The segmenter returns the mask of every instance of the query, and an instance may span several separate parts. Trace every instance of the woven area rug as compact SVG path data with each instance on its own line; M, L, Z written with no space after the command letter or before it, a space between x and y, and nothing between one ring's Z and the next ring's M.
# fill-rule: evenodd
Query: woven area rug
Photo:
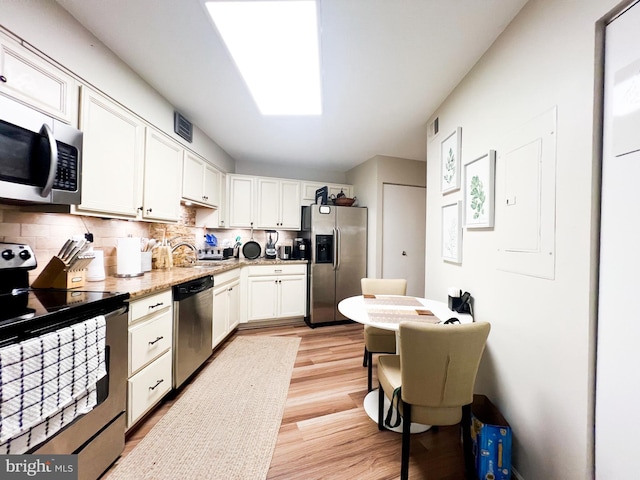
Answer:
M285 337L241 337L234 339L198 376L169 410L134 449L120 462L109 476L108 480L217 479L229 479L246 480L266 478L275 446L287 396L290 381L300 339Z

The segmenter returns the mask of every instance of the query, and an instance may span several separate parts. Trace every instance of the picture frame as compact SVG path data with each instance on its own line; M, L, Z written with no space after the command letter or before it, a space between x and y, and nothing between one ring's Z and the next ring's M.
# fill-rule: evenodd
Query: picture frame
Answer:
M461 263L462 259L462 224L461 220L462 208L462 201L457 202L442 206L441 217L441 237L442 259L445 261L455 263Z
M464 220L466 229L487 228L494 228L495 202L495 174L496 150L489 150L488 152L475 159L468 162L464 165Z
M461 127L457 127L454 131L441 142L441 191L443 195L460 189L460 177L461 133Z

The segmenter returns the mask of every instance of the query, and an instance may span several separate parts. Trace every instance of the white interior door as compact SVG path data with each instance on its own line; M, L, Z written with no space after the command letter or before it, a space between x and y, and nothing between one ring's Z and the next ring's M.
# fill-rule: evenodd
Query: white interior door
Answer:
M383 184L382 258L382 278L407 278L407 295L424 297L425 267L425 236L426 214L426 189L423 187Z
M637 200L637 182L640 175L640 68L640 5L636 5L607 26L605 54L605 95L601 214L599 301L597 342L595 457L595 477L599 479L632 479L637 477L638 432L640 428L640 410L636 406L640 393L640 351L638 347L640 328L637 311L633 301L638 292L638 270L640 266L640 224L634 210Z

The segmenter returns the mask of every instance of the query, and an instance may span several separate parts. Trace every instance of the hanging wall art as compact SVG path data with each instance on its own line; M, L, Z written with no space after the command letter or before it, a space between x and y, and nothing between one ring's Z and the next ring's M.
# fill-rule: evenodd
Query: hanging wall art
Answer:
M461 143L461 127L457 127L456 130L441 142L441 190L443 194L455 191L460 188L460 165Z
M490 228L494 227L495 195L495 185L494 187L496 154L495 150L488 150L490 151L464 165L464 219L466 228Z

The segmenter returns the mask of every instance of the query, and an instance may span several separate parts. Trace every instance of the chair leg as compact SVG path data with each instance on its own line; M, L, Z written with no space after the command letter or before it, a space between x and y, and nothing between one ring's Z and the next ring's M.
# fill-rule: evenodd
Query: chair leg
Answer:
M368 368L367 374L368 378L368 391L370 392L372 389L372 353L368 351L368 364L367 368Z
M476 477L475 465L472 448L471 431L471 403L462 407L462 418L461 422L463 445L463 450L465 463L466 479L475 479Z
M411 434L410 436L411 420L411 405L402 401L403 410L402 421L403 421L402 438L401 471L401 480L408 480L409 461L410 453L410 442Z
M365 345L364 350L363 363L363 367L367 367L368 355L368 351Z
M379 382L378 395L378 426L379 430L386 430L383 423L384 421L383 416L384 418L384 396L385 394L380 383Z

